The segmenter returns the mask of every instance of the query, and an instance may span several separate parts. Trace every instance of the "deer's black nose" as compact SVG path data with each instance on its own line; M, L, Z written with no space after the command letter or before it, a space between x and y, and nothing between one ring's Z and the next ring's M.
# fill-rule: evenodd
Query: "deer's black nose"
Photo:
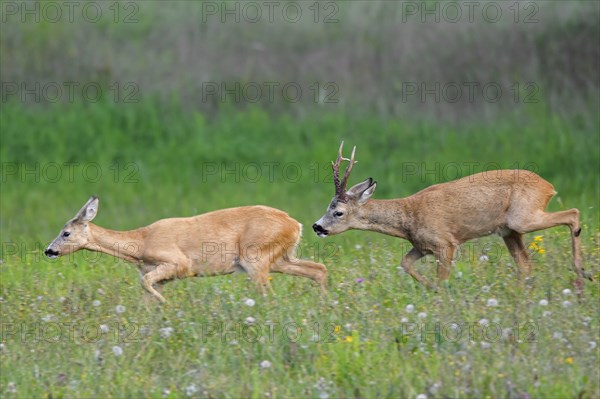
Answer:
M53 250L49 248L45 250L45 255L49 257L55 257L59 255L58 251Z
M312 227L315 232L316 233L320 235L320 234L327 235L328 233L329 232L320 225L316 223L315 222Z

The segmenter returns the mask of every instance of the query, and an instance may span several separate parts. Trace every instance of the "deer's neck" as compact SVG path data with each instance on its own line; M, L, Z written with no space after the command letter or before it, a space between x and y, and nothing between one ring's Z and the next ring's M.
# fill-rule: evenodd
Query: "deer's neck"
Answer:
M86 249L93 251L101 252L135 263L140 262L143 251L144 237L144 230L140 229L128 231L117 231L106 229L90 223L89 226L89 240Z
M356 229L373 231L392 236L408 239L410 224L410 213L407 202L403 199L383 200L379 200L371 199L361 207L358 216L358 225Z

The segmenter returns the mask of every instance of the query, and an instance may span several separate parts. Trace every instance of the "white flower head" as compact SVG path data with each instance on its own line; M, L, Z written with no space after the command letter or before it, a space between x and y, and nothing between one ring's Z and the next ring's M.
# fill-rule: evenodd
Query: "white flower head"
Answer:
M563 289L562 294L565 296L569 296L573 293L572 292L570 289L566 288L567 289Z
M125 312L126 310L125 306L121 305L117 305L115 308L116 313L121 314Z
M94 300L92 303L93 306L96 307L100 306L101 305L101 301L99 300Z
M489 257L486 255L481 255L479 259L481 262L485 262L489 261Z
M120 357L123 353L123 349L119 346L113 346L112 349L113 354L118 357L119 355Z
M408 313L413 313L415 308L413 304L408 304L407 306L406 304L405 311Z
M421 319L425 319L427 317L427 313L425 312L419 312L418 314L418 318Z
M539 301L539 305L542 306L547 306L549 302L548 301L547 299L542 299Z
M485 326L489 325L489 320L485 318L482 318L478 323L483 326Z
M191 396L198 391L198 390L195 384L192 383L185 388L185 392L187 396Z
M426 394L420 393L422 394L418 394L416 397L416 399L427 399L427 398Z
M105 324L103 324L99 326L101 332L105 333L109 332L109 326Z
M570 301L566 300L562 302L562 306L563 308L567 308L571 306L573 304Z
M174 330L172 327L165 327L158 330L161 337L165 339L170 337L170 336Z
M490 307L494 307L498 306L498 302L495 298L491 298L487 300L487 306Z
M253 317L249 316L250 317L246 317L245 322L245 324L249 325L253 325L256 321L257 320Z
M485 293L489 292L490 290L490 286L486 285L484 285L483 287L482 285L481 291Z
M253 307L255 305L255 301L253 299L249 298L247 298L244 302L246 306Z
M270 368L271 366L271 362L267 360L264 360L259 363L260 368L265 369Z

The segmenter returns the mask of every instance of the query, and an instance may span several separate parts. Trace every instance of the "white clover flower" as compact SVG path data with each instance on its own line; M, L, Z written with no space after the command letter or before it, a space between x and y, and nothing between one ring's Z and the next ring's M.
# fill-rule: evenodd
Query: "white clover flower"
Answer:
M482 318L478 323L483 326L485 326L489 325L489 320L485 318Z
M118 357L119 355L120 357L123 353L123 349L119 346L113 346L112 349L113 354Z
M185 392L187 396L191 396L198 391L198 390L195 384L192 383L185 388Z
M561 305L562 305L563 308L567 308L571 306L573 304L570 301L566 300L564 301L563 301Z
M109 326L105 324L101 324L103 325L100 325L100 331L104 333L110 332L109 331Z
M256 319L254 317L248 316L250 317L246 317L245 322L245 324L249 325L253 325L255 323Z
M569 296L573 293L572 292L570 289L566 288L567 289L563 289L562 294L565 296Z
M416 397L416 399L427 399L427 398L426 394L420 393L422 394L418 394Z
M247 298L244 302L246 306L253 307L255 305L255 301L253 299Z
M271 367L271 362L267 360L262 360L259 365L261 369L266 369Z
M427 313L425 312L419 312L418 314L418 318L421 319L425 319L427 317Z
M121 314L125 312L126 310L125 306L121 305L117 305L115 308L116 313Z
M498 302L495 298L491 298L487 300L487 306L490 307L494 307L498 306Z
M547 302L549 301L545 299L541 299L539 302L539 305L542 306L547 306L549 302Z
M413 313L414 311L414 305L412 304L408 304L407 306L406 304L405 311L409 313Z
M161 337L165 339L170 337L170 336L174 330L172 327L165 327L158 330Z
M481 262L485 262L489 261L489 257L486 255L481 255L479 259Z
M488 285L484 285L483 287L482 285L481 291L485 293L489 292L490 291L490 287Z
M100 306L101 305L101 301L99 300L94 300L92 303L93 306L96 307Z
M406 323L410 320L406 317L402 317L400 321L403 323Z
M359 244L356 244L355 247L356 250L359 250L363 247Z

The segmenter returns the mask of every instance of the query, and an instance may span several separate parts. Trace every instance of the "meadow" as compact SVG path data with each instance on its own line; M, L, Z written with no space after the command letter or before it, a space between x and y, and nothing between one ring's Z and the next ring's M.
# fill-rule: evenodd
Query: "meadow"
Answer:
M309 226L322 215L333 193L329 163L335 156L340 139L357 146L357 163L350 184L371 176L379 182L376 198L403 197L429 185L481 170L522 167L534 170L554 184L558 194L548 209L580 208L582 223L582 250L586 267L598 278L598 152L593 118L557 118L541 103L516 120L465 128L388 119L318 114L299 123L287 115L273 116L259 108L221 114L208 120L201 114L182 111L179 105L145 101L125 106L112 103L58 105L34 108L8 102L2 109L1 286L2 335L0 388L3 397L421 397L597 397L600 391L598 357L598 283L577 281L572 268L568 228L556 228L526 236L535 261L532 284L520 283L511 260L499 237L488 237L463 245L448 284L436 293L420 286L398 268L401 257L410 248L406 242L369 232L349 232L322 240L313 234ZM100 197L100 209L95 224L112 229L133 229L163 217L192 215L216 209L249 204L265 204L285 210L305 226L300 254L328 265L330 290L323 296L311 281L273 274L273 294L263 297L244 274L173 281L165 286L166 306L144 302L136 268L106 255L84 252L51 261L43 256L43 250L92 193ZM416 266L428 277L434 277L433 259L427 258Z

